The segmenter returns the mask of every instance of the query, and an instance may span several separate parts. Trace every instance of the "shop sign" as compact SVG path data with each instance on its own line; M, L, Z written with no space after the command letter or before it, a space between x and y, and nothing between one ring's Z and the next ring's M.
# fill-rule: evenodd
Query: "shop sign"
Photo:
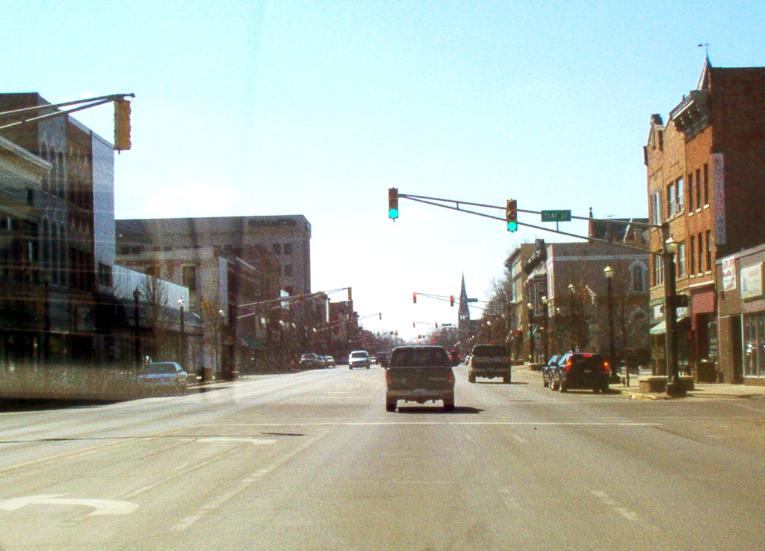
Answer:
M712 155L713 159L714 201L713 210L714 208L714 222L716 239L714 243L718 246L727 244L725 212L725 193L724 170L724 157L722 153L716 153Z
M735 257L730 257L722 260L722 275L723 291L731 291L736 289L736 272Z
M748 266L741 269L741 295L742 299L749 299L763 296L762 268L763 264L762 262L749 266Z

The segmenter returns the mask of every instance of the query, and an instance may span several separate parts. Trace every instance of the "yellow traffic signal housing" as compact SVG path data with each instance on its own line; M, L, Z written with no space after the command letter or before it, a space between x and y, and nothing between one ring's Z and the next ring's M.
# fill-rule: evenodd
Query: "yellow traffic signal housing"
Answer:
M389 218L395 221L399 217L398 200L398 188L389 188L388 192L389 208Z
M514 232L518 230L517 211L517 201L514 199L508 199L506 203L506 213L507 231Z
M119 99L114 101L114 149L118 151L131 150L131 106L130 102L124 99Z

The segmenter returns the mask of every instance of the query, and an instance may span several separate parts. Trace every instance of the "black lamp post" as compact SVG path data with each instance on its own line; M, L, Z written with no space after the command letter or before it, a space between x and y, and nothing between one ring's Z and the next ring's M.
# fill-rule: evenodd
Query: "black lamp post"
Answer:
M575 318L574 305L574 296L576 289L573 283L569 283L568 287L569 293L569 308L570 326L569 330L571 338L571 350L572 352L576 350L577 334L577 326Z
M533 325L534 321L533 306L531 302L527 303L528 313L529 337L529 345L530 349L529 354L529 361L533 363L534 361L534 348Z
M685 394L685 390L679 380L677 361L676 311L677 300L676 291L675 263L674 259L679 245L669 234L669 226L665 223L662 227L663 233L666 237L662 253L662 257L664 269L664 300L665 336L667 383L667 394L671 396L681 396Z
M609 356L611 367L612 378L616 377L616 360L614 336L613 303L613 298L612 283L614 271L610 266L606 266L603 271L607 281L607 298L609 333ZM627 385L629 385L628 378L627 380Z
M183 366L185 363L184 328L184 303L183 299L178 299L179 311L179 323L180 329L179 334L178 349L178 353L179 363Z
M140 329L140 312L139 307L140 291L137 287L133 292L134 304L134 347L135 365L136 369L140 369L142 362L141 356Z
M544 354L543 361L547 361L549 357L548 329L549 323L548 300L547 296L543 295L541 299L543 310L543 321L544 325L543 342L543 350Z

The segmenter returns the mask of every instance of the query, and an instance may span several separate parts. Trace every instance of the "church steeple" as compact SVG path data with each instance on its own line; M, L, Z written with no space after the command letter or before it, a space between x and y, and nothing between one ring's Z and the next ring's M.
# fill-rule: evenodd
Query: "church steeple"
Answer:
M462 275L460 297L460 301L458 315L458 319L461 323L464 320L470 320L470 315L469 306L465 283L464 272Z

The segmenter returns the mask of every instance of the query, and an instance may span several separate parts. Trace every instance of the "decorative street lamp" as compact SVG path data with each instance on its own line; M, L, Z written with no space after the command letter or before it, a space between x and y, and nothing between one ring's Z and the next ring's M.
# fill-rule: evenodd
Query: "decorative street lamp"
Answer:
M141 358L140 327L140 318L139 301L141 293L139 289L135 288L133 292L134 304L134 309L133 313L134 317L134 344L135 368L139 369L142 364Z
M548 299L546 295L541 296L541 300L543 307L543 319L544 323L543 344L543 348L544 354L543 361L547 361L549 357L548 328L549 322Z
M614 270L610 266L606 266L603 271L607 281L607 298L609 333L609 355L611 367L612 378L616 377L616 361L614 337L613 308L612 282L614 274ZM629 386L629 380L627 374L627 386Z
M669 234L669 226L665 223L662 227L663 233L666 237L662 253L662 257L665 277L664 286L665 295L664 300L666 366L667 378L667 394L673 396L680 396L686 393L679 380L677 361L676 310L677 299L676 294L675 257L679 245Z
M178 299L179 310L180 330L179 335L178 354L179 362L183 367L185 363L184 329L184 302L182 298Z
M534 361L534 348L533 325L534 320L533 309L533 305L530 301L529 303L527 303L528 314L529 322L528 320L529 328L529 347L530 345L529 354L529 361L533 363Z
M571 349L572 353L576 348L577 338L577 332L578 328L574 316L574 297L576 289L573 283L569 283L568 287L569 293L569 308L570 326L569 330L571 338Z

